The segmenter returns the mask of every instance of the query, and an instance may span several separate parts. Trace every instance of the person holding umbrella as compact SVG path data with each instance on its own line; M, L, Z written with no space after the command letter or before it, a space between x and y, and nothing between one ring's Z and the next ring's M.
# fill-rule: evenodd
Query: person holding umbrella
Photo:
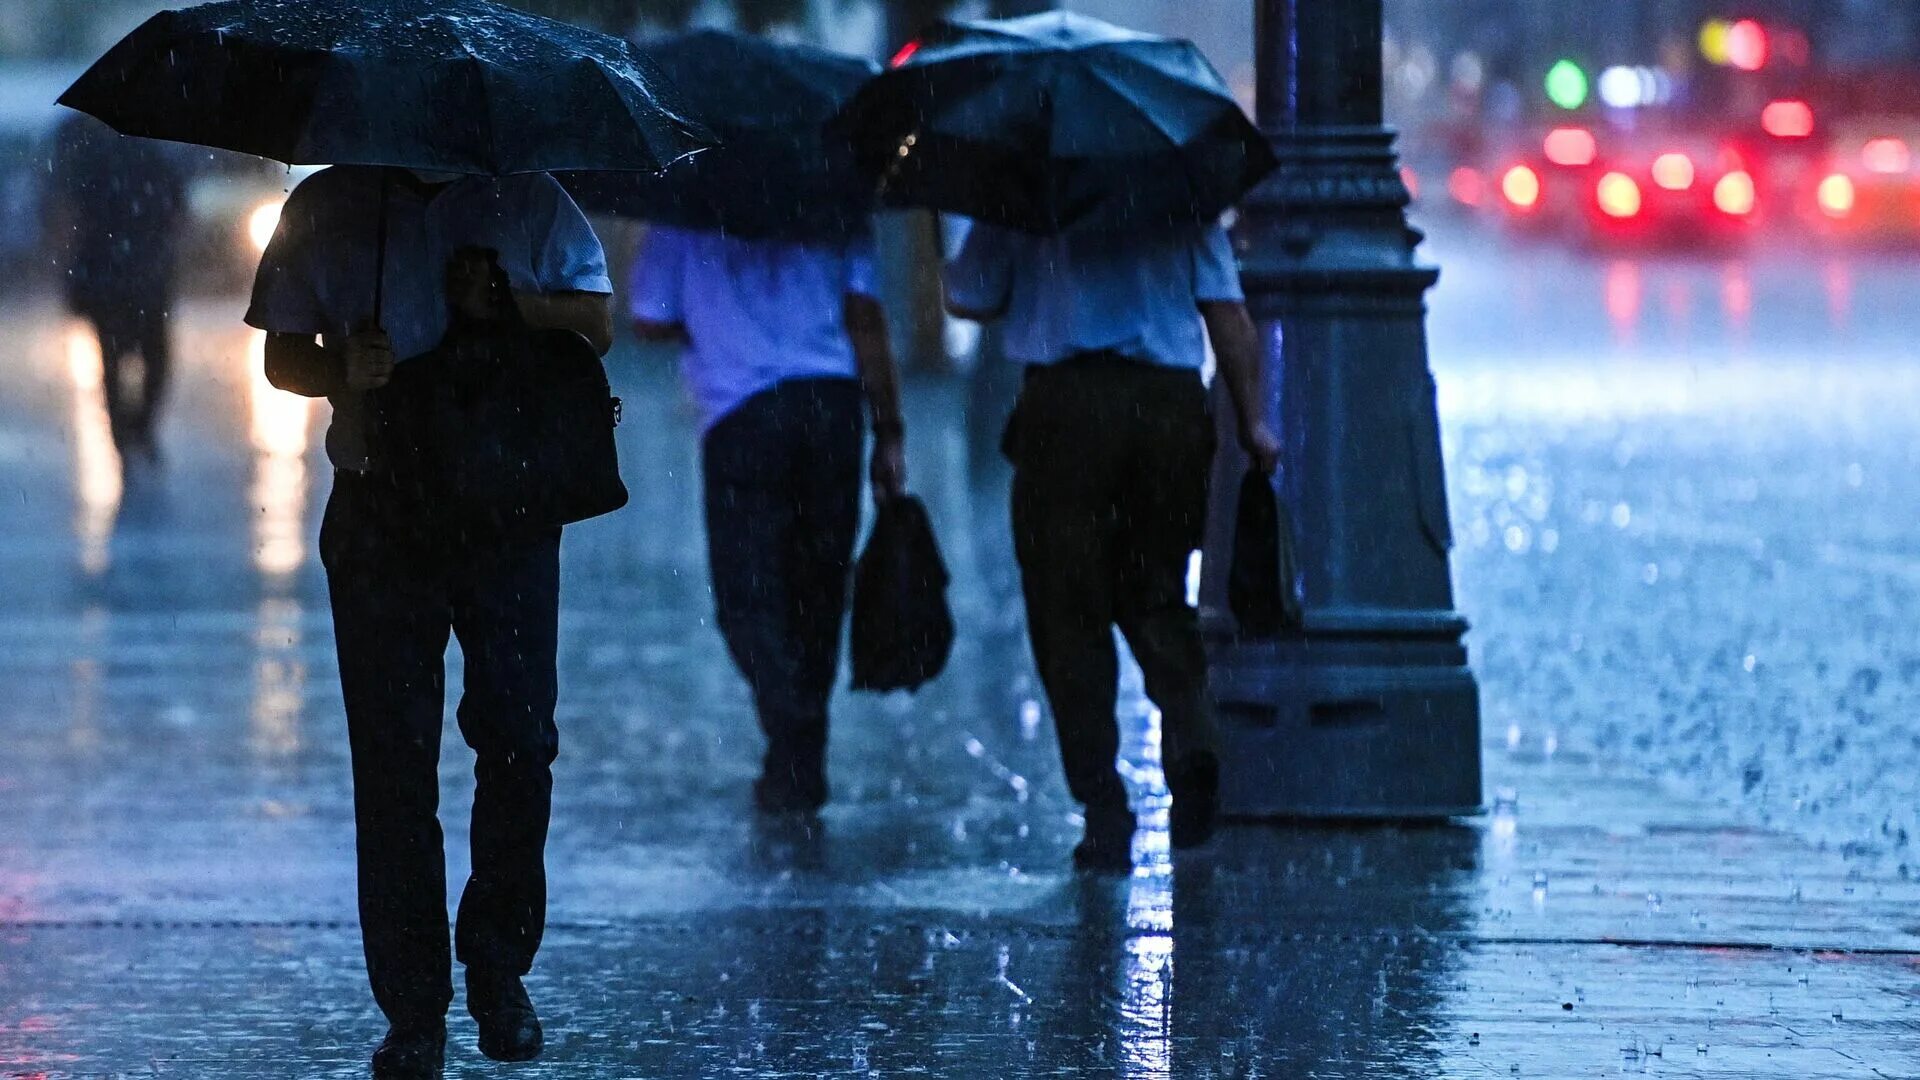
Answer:
M829 698L834 684L858 523L864 401L875 435L869 473L877 500L904 495L906 479L899 383L875 281L873 246L867 223L872 188L859 177L849 149L826 138L824 125L869 77L872 68L860 59L733 34L700 32L657 42L649 52L678 84L727 86L735 100L713 110L723 146L695 157L685 175L669 168L664 188L632 189L627 207L658 221L634 264L630 300L635 332L644 339L684 339L683 376L701 411L706 523L717 620L731 654L748 683L767 744L753 802L764 814L813 813L829 798L825 767Z
M156 15L108 52L61 99L125 131L276 157L291 163L333 163L293 191L259 269L246 321L267 332L266 375L279 388L334 403L326 449L337 471L321 534L352 755L362 932L372 992L392 1026L372 1058L376 1078L438 1077L452 992L442 836L436 813L447 638L458 636L466 659L459 728L477 753L471 866L453 935L484 1055L523 1061L539 1054L544 1034L522 982L542 939L546 902L544 858L556 741L559 528L475 531L445 519L396 482L373 404L399 364L435 349L454 320L494 319L501 297L473 267L476 250L506 275L519 321L577 332L603 354L611 343L610 284L600 243L573 201L546 171L561 168L657 169L707 142L697 128L658 100L640 59L627 42L478 0L301 1L230 0Z
M539 944L545 908L544 847L558 737L555 725L560 529L525 536L464 533L434 521L381 467L370 397L388 383L397 364L437 346L449 320L448 260L463 248L492 248L512 282L514 302L529 325L577 331L602 354L610 347L610 282L599 240L555 180L536 174L497 179L341 166L321 171L295 189L262 259L246 321L267 332L266 373L276 388L334 403L326 448L337 471L321 534L354 760L363 931L374 992L394 1027L375 1062L431 1056L449 998L443 857L435 811L447 632L459 637L466 660L460 731L477 753L472 875L462 896L455 940L466 968L467 1006L480 1024L482 1052L504 1060L527 1060L540 1052L542 1032L521 981ZM388 192L385 330L373 324L364 276L383 187Z
M945 275L948 307L958 317L1002 322L1004 353L1027 368L1023 389L1002 441L1014 467L1012 514L1033 654L1054 713L1069 791L1085 807L1085 834L1072 856L1083 870L1129 871L1136 819L1118 769L1116 624L1125 635L1162 717L1162 758L1172 798L1170 840L1181 849L1207 842L1215 828L1219 766L1203 648L1186 590L1187 560L1202 538L1215 436L1202 370L1210 342L1235 412L1240 445L1264 473L1275 469L1280 447L1265 418L1259 340L1243 301L1233 250L1217 216L1273 166L1271 152L1192 44L1139 34L1077 15L1055 13L1008 21L944 23L904 53L901 64L869 85L845 117L892 201L961 213L976 219Z

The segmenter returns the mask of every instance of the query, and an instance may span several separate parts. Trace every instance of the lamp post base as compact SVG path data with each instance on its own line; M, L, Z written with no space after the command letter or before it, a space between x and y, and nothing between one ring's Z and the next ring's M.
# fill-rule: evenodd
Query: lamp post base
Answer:
M1210 650L1212 687L1227 753L1223 766L1221 796L1224 812L1235 817L1379 820L1440 819L1478 814L1482 809L1478 690L1460 640L1466 621L1443 611L1325 610L1310 611L1304 629L1278 640L1244 641L1214 636Z

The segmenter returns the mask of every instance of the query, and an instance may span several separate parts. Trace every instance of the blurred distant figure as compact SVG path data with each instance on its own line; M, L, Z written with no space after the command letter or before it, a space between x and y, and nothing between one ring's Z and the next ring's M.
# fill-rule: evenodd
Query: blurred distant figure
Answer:
M187 202L185 173L162 143L122 136L94 118L76 113L65 118L57 132L51 167L50 217L70 311L90 321L98 337L103 363L103 386L112 435L123 456L136 453L150 460L157 458L156 419L168 387L172 357L168 323L176 289L176 243Z
M635 331L642 339L688 341L681 371L703 413L702 461L712 583L720 631L749 685L767 742L762 775L754 787L755 805L766 814L812 814L829 798L825 767L829 700L836 672L858 522L865 407L871 411L874 445L868 469L877 500L904 494L905 468L898 379L874 278L872 242L867 235L827 241L750 239L717 232L655 226L634 265L630 303Z

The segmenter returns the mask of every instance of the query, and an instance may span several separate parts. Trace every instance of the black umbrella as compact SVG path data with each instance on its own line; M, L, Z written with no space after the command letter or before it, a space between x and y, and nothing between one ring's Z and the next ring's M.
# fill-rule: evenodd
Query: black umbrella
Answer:
M697 126L660 98L658 80L635 47L620 39L481 0L223 0L155 15L114 46L60 97L60 103L97 116L123 133L214 146L298 164L368 164L494 175L567 169L656 170L707 143Z
M694 117L717 135L721 146L678 162L657 175L586 173L561 177L584 208L695 228L720 229L746 236L841 235L862 225L874 204L874 184L858 169L846 137L828 133L827 124L879 69L867 60L805 46L775 43L759 37L717 30L700 30L647 41L647 58L680 90Z
M656 170L710 142L699 126L659 96L660 83L635 47L617 38L481 0L223 0L154 16L109 50L60 97L61 104L95 115L123 133L219 147L297 164L362 164L493 175L572 169Z
M1219 75L1191 42L1132 32L1089 17L1056 12L1005 21L957 21L938 24L860 93L838 121L850 131L863 165L880 178L887 203L957 212L1031 232L1142 227L1213 219L1275 166L1270 146L1236 103Z

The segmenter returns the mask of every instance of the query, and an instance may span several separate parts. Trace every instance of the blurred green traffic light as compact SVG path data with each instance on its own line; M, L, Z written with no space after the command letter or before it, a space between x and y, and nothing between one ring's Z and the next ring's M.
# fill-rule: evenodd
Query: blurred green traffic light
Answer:
M1569 59L1561 59L1550 68L1545 79L1545 90L1549 100L1562 109L1573 110L1580 108L1587 100L1589 93L1589 78L1579 65Z

